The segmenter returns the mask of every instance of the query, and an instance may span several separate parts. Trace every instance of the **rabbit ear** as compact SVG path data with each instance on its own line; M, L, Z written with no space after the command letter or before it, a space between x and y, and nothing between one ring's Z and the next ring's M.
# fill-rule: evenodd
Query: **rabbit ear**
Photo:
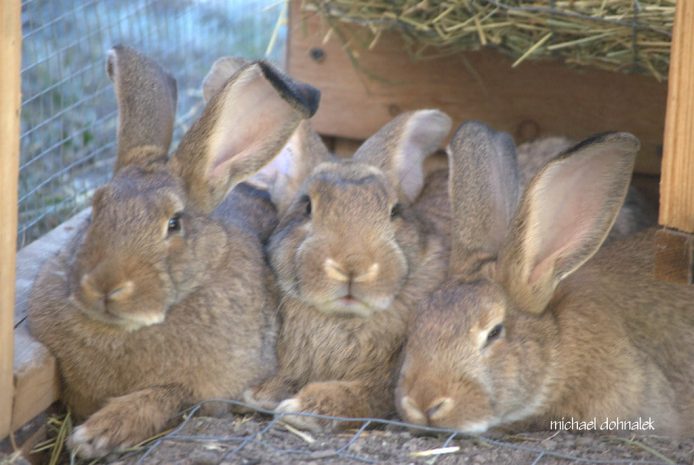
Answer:
M216 60L213 64L210 70L204 79L202 85L204 102L207 102L223 87L227 80L233 76L236 72L249 63L248 60L238 57L223 57Z
M213 96L200 118L185 135L171 161L173 171L183 179L190 201L199 209L205 212L211 212L233 186L254 174L277 155L302 120L314 114L317 108L320 96L319 91L311 86L291 80L266 62L257 62L245 66L223 85L222 89Z
M451 128L451 119L443 112L433 109L405 113L395 118L366 140L353 156L354 160L371 164L380 168L386 173L393 185L397 187L400 200L409 204L416 200L422 189L424 182L423 162L425 158L431 154L442 145Z
M452 216L452 248L450 262L450 275L466 280L474 280L479 278L485 264L495 260L506 236L510 222L516 209L519 188L518 169L514 142L507 133L497 132L480 122L472 121L462 124L455 134L449 146L449 196L451 200Z
M118 151L115 172L130 164L146 164L156 161L165 161L171 143L177 96L176 81L155 62L129 47L118 45L109 51L106 68L107 73L114 84L119 112L118 135Z
M304 182L308 178L315 167L323 162L332 160L333 158L319 135L313 129L309 120L305 120L299 126L281 152L252 179L269 192L280 217L284 214L300 190Z
M579 144L548 164L535 176L526 189L508 239L499 258L500 280L513 300L522 310L540 314L549 302L558 283L583 265L598 249L606 237L622 205L627 192L639 143L637 138L627 133L610 133L594 137Z

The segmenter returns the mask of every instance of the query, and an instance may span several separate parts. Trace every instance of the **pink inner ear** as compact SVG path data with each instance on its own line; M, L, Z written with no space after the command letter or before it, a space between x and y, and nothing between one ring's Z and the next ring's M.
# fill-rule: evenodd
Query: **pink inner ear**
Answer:
M597 155L588 164L583 160L567 160L563 163L550 166L533 193L532 207L533 211L526 246L536 251L530 281L535 282L549 272L558 271L557 279L561 279L574 270L570 263L573 255L585 253L585 249L593 247L596 241L600 241L607 232L600 226L605 220L607 205L614 182L609 178L614 161Z
M268 164L259 171L255 178L272 181L282 177L287 177L292 176L299 163L298 156L300 152L301 138L297 130L292 136L289 141L282 149L280 153Z
M243 82L235 83L224 98L219 117L209 141L210 158L207 171L209 178L226 177L238 178L237 182L250 176L271 160L277 154L271 150L267 151L263 149L275 141L279 132L296 118L296 112L261 75L259 70L252 79L243 77Z

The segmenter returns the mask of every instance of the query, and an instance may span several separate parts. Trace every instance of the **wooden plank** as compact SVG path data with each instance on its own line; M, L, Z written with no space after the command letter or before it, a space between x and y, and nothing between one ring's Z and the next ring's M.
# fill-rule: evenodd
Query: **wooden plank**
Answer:
M655 273L658 279L683 284L694 284L694 235L673 230L667 229L657 230L655 241Z
M371 51L359 51L358 65L363 72L355 69L337 34L328 34L329 29L317 14L300 11L300 0L292 0L290 6L289 37L287 63L290 74L320 88L322 92L321 105L314 119L316 129L323 134L364 140L399 112L435 106L450 114L456 124L466 119L479 119L514 135L518 143L540 135L565 135L578 140L597 132L616 129L633 132L642 140L642 148L636 171L653 174L659 172L667 87L648 76L632 75L589 69L574 69L554 61L531 61L511 69L512 60L492 50L465 53L434 60L412 62L406 53L401 39L393 34L383 34Z
M677 4L673 35L669 76L669 88L664 140L664 156L662 165L660 222L663 226L694 234L694 56L692 52L694 44L694 2L681 1Z
M43 411L59 398L59 375L56 361L47 348L38 342L29 334L27 322L25 320L31 288L38 272L44 261L54 255L68 243L89 217L91 209L87 208L53 230L19 251L17 257L15 313L14 320L15 324L14 365L14 406L11 419L11 430L14 431Z
M59 376L55 359L49 352L47 348L35 340L29 333L26 323L22 323L15 331L15 386L14 407L12 416L11 429L13 431L19 428L46 409L59 398Z
M336 137L334 140L334 144L333 153L339 157L351 157L361 145L363 141L359 140Z
M17 196L19 161L19 137L20 125L19 116L21 100L20 91L21 35L21 0L5 0L0 5L0 61L3 67L3 75L0 81L0 438L4 438L10 430L13 395L13 329L16 243L17 235Z

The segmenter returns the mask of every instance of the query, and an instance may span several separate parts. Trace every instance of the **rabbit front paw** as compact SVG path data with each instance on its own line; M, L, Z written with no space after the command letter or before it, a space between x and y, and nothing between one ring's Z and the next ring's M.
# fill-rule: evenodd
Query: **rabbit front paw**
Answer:
M295 415L299 413L338 417L365 417L374 416L380 413L369 409L370 400L368 390L358 382L329 381L311 383L305 386L293 397L282 401L274 411L278 414L283 414L282 421L299 428L315 432L327 431L337 428L347 428L360 425L357 421L353 422L303 415Z
M300 399L295 397L284 400L279 404L275 410L276 414L282 415L281 420L283 422L300 429L317 433L327 430L327 420L305 415L315 412L308 412L302 407L302 403Z
M135 445L144 438L137 431L133 430L126 419L107 411L102 410L93 415L84 423L76 428L68 440L68 447L80 457L87 459L102 457L112 452L126 449Z
M86 458L94 458L101 457L115 451L121 451L137 444L152 436L163 428L181 406L179 392L174 388L166 386L149 388L109 400L107 404L87 419L83 424L76 428L68 440L68 447L81 457Z
M249 412L255 410L266 410L271 411L275 409L278 405L278 401L273 400L264 396L258 389L248 389L243 392L242 397L243 402L250 407Z

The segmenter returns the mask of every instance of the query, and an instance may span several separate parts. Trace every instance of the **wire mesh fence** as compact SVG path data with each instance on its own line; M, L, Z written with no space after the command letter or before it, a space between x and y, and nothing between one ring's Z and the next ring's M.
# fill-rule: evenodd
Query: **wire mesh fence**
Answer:
M473 436L452 430L407 424L397 420L368 418L355 419L325 416L307 413L272 415L271 411L253 408L241 402L228 400L212 400L197 404L183 414L183 420L171 430L125 452L92 461L79 460L73 453L66 461L73 465L94 465L98 463L112 463L120 465L222 465L239 464L250 465L279 463L344 465L349 464L408 464L417 465L496 464L506 463L535 465L580 464L607 465L645 465L691 463L694 456L694 440L681 441L655 436L628 436L605 433L575 433L567 431L547 431L512 435L498 433L493 435ZM293 415L307 416L324 421L327 427L325 432L304 432L287 425L286 420ZM216 418L200 415L206 407L218 411L220 406L256 411L249 415L228 415Z
M95 189L110 177L115 153L116 104L111 84L104 70L106 52L115 44L122 43L135 47L154 58L174 75L178 82L178 113L174 142L198 115L202 106L200 82L215 59L224 55L238 55L250 58L266 57L281 66L286 32L282 20L286 6L281 0L23 0L22 5L23 34L21 140L18 247L22 247L54 227L86 205Z

